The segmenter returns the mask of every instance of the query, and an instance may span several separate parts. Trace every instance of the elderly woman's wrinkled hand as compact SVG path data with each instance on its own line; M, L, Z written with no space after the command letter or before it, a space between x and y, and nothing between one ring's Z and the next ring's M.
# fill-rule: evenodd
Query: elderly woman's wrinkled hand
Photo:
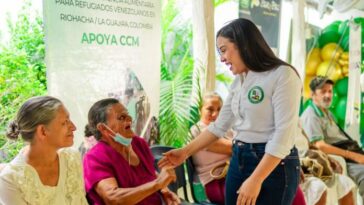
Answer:
M166 187L172 182L176 181L176 175L173 167L163 167L157 178L157 183L160 188L160 189L164 189Z
M180 165L186 160L187 156L187 154L185 150L181 148L182 149L174 149L167 152L163 154L163 157L159 160L158 165L160 168L165 167L176 167Z

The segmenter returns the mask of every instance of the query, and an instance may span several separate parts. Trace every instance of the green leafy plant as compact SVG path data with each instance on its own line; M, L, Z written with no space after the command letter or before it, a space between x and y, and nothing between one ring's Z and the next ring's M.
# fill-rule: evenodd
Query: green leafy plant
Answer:
M218 0L214 0L214 4L215 8L220 5L226 2L233 1L233 0ZM234 0L235 1L236 1L238 0Z
M193 61L192 50L192 26L190 20L183 20L180 15L178 8L176 8L176 0L169 0L165 5L162 11L162 51L161 74L160 107L159 119L160 129L160 135L157 143L178 147L182 146L192 139L189 133L189 128L199 120L199 110L201 99L200 77L203 73L204 68L194 69L194 64L199 63ZM217 80L225 84L231 82L231 79L223 74L218 74L216 77ZM227 0L214 0L215 7L229 1Z
M0 147L0 162L6 162L12 159L23 145L21 140L14 142L5 140L5 132L8 122L14 119L16 112L24 101L31 97L46 94L46 79L44 58L45 53L43 25L43 21L40 15L36 13L35 17L31 18L32 9L30 1L26 1L14 23L8 17L7 22L10 34L10 38L9 42L0 46Z
M170 0L165 6L162 13L162 52L161 75L160 106L159 120L160 128L160 132L159 143L162 144L180 147L190 140L189 131L190 126L198 120L198 111L193 108L198 106L200 96L198 83L192 83L199 78L198 74L194 76L192 49L192 25L190 20L184 20L180 17L174 0Z

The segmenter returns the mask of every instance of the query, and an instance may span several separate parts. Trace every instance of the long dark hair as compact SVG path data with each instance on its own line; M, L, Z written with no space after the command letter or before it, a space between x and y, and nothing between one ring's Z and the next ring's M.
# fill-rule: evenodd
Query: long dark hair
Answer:
M223 27L218 31L215 38L222 37L229 39L230 42L234 43L237 47L239 51L241 58L248 69L257 72L262 72L274 69L282 65L288 66L294 69L291 65L283 61L277 57L275 55L254 23L247 19L241 18L232 21Z

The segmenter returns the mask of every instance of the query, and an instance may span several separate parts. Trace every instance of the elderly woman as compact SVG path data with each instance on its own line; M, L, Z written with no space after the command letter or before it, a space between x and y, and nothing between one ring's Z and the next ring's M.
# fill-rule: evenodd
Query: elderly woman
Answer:
M60 148L72 146L74 137L73 132L77 129L71 120L68 112L60 100L49 96L33 97L23 104L18 112L15 120L9 124L9 128L7 134L7 138L16 139L20 133L24 141L29 142L29 145L22 149L15 159L6 166L1 173L0 178L0 204L5 205L23 205L27 204L34 205L82 205L87 204L82 176L81 160L78 152Z
M224 191L225 193L225 176L221 177L215 178L211 176L210 171L217 167L221 167L222 168L225 163L230 160L231 155L232 151L232 145L233 131L229 130L224 137L215 142L208 147L199 151L192 156L199 178L201 182L205 188L206 194L209 200L214 203L223 205L225 198ZM201 116L200 121L191 127L191 133L194 138L198 137L201 132L207 128L210 123L215 121L218 115L223 104L223 102L221 98L218 94L213 92L209 92L204 95L202 99L202 105L200 111Z
M176 178L173 168L164 168L158 176L153 165L154 159L146 142L141 138L136 136L131 128L132 120L128 113L126 108L116 99L109 98L98 101L94 104L89 111L88 116L89 126L98 142L85 156L83 162L85 183L87 195L92 204L98 205L107 204L121 204L126 205L130 204L147 205L157 205L162 204L162 199L167 204L179 204L180 202L177 196L165 187Z

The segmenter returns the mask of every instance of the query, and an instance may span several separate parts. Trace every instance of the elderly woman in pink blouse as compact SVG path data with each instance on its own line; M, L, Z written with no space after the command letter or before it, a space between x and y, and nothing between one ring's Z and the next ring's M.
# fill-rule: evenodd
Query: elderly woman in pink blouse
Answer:
M109 98L98 101L94 104L89 111L88 116L89 126L98 142L92 149L87 152L83 160L85 184L88 198L91 203L96 205L111 204L116 204L161 205L163 200L167 204L179 204L180 200L175 194L167 189L167 185L176 179L173 168L165 168L157 175L153 165L154 160L150 150L146 142L141 138L136 136L131 128L132 120L128 113L126 108L116 99Z

